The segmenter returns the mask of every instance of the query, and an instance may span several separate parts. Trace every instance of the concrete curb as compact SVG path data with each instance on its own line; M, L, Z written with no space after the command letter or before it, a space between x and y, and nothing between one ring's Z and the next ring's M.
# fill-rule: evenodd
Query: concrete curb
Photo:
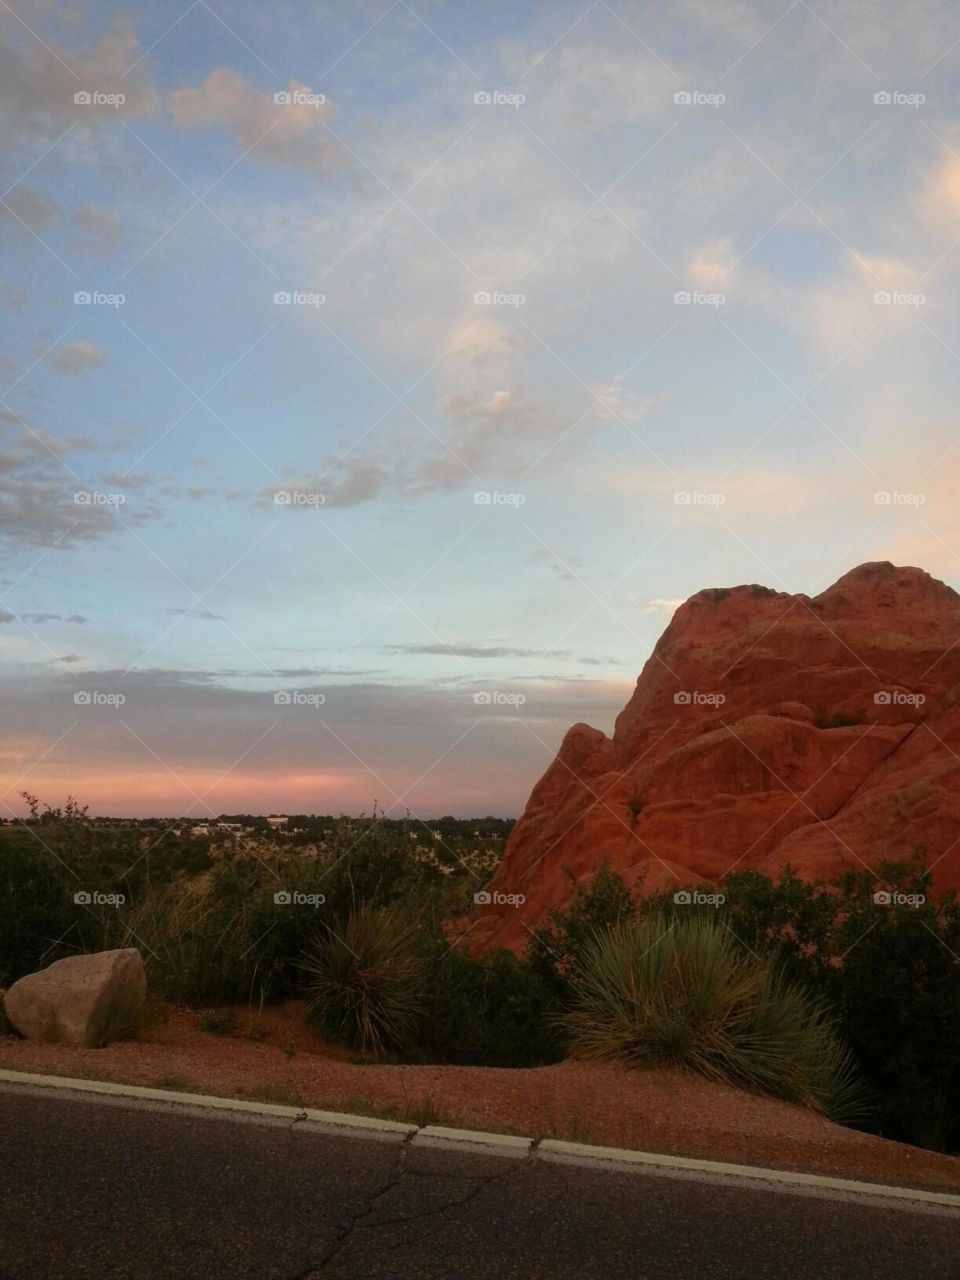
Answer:
M652 1153L543 1139L537 1146L537 1157L547 1162L580 1164L589 1163L597 1167L615 1168L619 1170L631 1169L640 1172L649 1169L679 1173L701 1173L725 1179L735 1178L767 1183L777 1183L786 1188L809 1189L907 1201L922 1204L960 1209L960 1194L930 1191L821 1175L717 1161L709 1161Z
M453 1128L431 1125L420 1129L414 1139L414 1145L419 1146L468 1150L478 1154L488 1153L507 1157L524 1158L530 1154L534 1144L533 1138L504 1134Z
M152 1103L184 1110L238 1113L252 1119L280 1121L329 1132L349 1133L349 1135L405 1141L420 1131L418 1125L356 1114L333 1112L138 1086L130 1086L107 1082L21 1073L0 1069L0 1084L55 1090L71 1093L95 1095L104 1098Z
M545 1139L538 1142L534 1138L433 1125L423 1126L348 1113L332 1112L83 1079L30 1074L0 1069L0 1086L55 1091L133 1105L139 1103L196 1113L295 1126L296 1130L410 1143L414 1146L589 1167L617 1172L657 1173L725 1182L737 1181L799 1193L865 1197L899 1209L935 1207L960 1211L960 1195L747 1165Z

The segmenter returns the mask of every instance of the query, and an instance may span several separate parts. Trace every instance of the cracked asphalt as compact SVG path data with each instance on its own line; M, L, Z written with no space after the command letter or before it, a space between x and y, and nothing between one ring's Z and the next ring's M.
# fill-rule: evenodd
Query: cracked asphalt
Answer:
M755 1188L439 1150L408 1143L328 1136L296 1123L267 1124L11 1088L0 1090L0 1280L314 1280L436 1278L519 1280L628 1277L632 1280L776 1280L780 1277L838 1280L960 1280L960 1216Z

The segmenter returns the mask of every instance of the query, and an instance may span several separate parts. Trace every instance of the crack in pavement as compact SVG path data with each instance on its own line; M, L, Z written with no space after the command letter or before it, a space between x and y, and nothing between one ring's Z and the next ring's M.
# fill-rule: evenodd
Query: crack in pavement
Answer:
M340 1231L322 1253L318 1261L294 1280L317 1280L347 1247L357 1230L424 1222L467 1204L477 1197L486 1186L511 1177L532 1162L534 1151L530 1150L525 1157L508 1161L506 1170L487 1175L451 1174L411 1171L406 1168L407 1154L418 1134L411 1134L398 1145L396 1165L389 1179L369 1195L363 1209L353 1215L344 1229ZM372 1223L367 1221L375 1211L378 1204L400 1186L406 1174L415 1177L466 1181L476 1184L464 1195L418 1212L402 1214ZM389 1247L393 1249L416 1242L419 1232L392 1242Z
M367 1197L366 1205L360 1212L353 1214L346 1227L335 1236L333 1240L324 1250L317 1264L312 1265L298 1280L314 1280L344 1249L355 1230L363 1225L363 1220L374 1212L377 1202L390 1193L401 1182L408 1149L415 1135L409 1135L398 1145L395 1166L389 1179Z

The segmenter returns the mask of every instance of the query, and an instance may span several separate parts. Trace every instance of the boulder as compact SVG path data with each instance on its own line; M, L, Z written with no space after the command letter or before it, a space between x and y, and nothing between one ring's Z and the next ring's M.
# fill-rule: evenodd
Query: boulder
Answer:
M467 944L479 953L501 945L518 951L552 908L564 908L604 861L643 891L700 882L719 883L730 871L756 869L774 877L787 862L808 878L824 878L922 855L933 870L935 889L960 888L960 595L918 568L899 568L884 562L861 565L815 598L752 585L700 591L681 606L657 644L610 736L581 723L570 729L512 833L502 863L490 885L491 903L480 907Z
M101 1044L105 1034L118 1021L135 1020L144 1005L147 982L139 950L128 948L74 956L57 961L44 969L25 976L12 985L3 998L3 1008L9 1024L24 1037L46 1042L89 1047Z

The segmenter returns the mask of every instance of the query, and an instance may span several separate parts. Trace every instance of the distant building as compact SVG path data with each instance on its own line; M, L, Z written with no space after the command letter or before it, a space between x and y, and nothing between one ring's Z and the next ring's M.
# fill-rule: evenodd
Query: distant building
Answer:
M286 827L288 820L288 816L284 815L273 815L266 818L267 822L272 829L277 829Z

